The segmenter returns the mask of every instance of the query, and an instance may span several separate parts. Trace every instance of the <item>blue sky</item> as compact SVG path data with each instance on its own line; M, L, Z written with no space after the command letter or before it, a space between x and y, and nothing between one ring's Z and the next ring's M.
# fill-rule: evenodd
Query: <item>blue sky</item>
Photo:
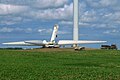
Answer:
M72 39L73 29L73 1L71 0L0 0L0 43L5 42L13 41L30 40L49 40L52 33L52 31L54 24L59 24L60 27L59 28L58 36L57 40L62 39ZM79 33L80 39L85 40L105 40L109 42L105 44L109 44L114 43L117 44L120 48L119 40L120 42L120 4L119 6L120 0L79 0ZM89 47L95 47L100 45L83 45ZM4 47L6 46L0 45L0 47Z

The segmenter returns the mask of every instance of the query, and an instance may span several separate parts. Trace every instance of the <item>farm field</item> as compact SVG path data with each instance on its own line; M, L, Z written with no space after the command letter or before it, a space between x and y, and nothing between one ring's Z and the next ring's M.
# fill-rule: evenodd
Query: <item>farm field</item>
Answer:
M120 80L120 51L114 50L91 50L79 51L75 51L71 49L58 49L60 50L52 49L37 49L35 50L0 50L0 80Z

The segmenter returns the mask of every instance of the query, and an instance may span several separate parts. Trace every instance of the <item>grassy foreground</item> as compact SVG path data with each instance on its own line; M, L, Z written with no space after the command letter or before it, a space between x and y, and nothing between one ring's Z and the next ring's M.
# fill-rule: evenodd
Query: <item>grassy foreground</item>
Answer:
M98 50L80 51L51 51L45 52L35 51L20 51L0 50L0 80L120 80L120 51L108 50Z

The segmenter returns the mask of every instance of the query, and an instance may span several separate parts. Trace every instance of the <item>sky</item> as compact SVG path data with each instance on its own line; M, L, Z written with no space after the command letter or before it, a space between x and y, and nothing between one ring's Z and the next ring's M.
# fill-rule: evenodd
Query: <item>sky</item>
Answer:
M53 27L56 23L57 24L59 25L59 29L58 36L57 40L68 40L73 39L73 0L0 0L0 42L0 47L7 47L1 44L1 43L6 42L16 41L31 40L48 40L49 42L52 32ZM79 39L82 40L103 40L108 41L108 42L104 44L116 44L120 47L120 21L120 4L119 6L120 0L79 0ZM99 45L95 44L85 45L82 46L93 47L100 47L100 43Z

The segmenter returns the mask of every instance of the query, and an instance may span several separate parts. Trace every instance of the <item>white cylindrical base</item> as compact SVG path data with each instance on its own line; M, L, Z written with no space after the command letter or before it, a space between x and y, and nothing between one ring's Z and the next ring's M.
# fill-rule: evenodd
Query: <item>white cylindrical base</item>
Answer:
M74 22L73 35L73 39L74 41L78 41L79 37L78 32L79 20L79 0L73 0L73 3L74 7L73 5L74 13ZM74 46L77 46L77 44L74 44Z

